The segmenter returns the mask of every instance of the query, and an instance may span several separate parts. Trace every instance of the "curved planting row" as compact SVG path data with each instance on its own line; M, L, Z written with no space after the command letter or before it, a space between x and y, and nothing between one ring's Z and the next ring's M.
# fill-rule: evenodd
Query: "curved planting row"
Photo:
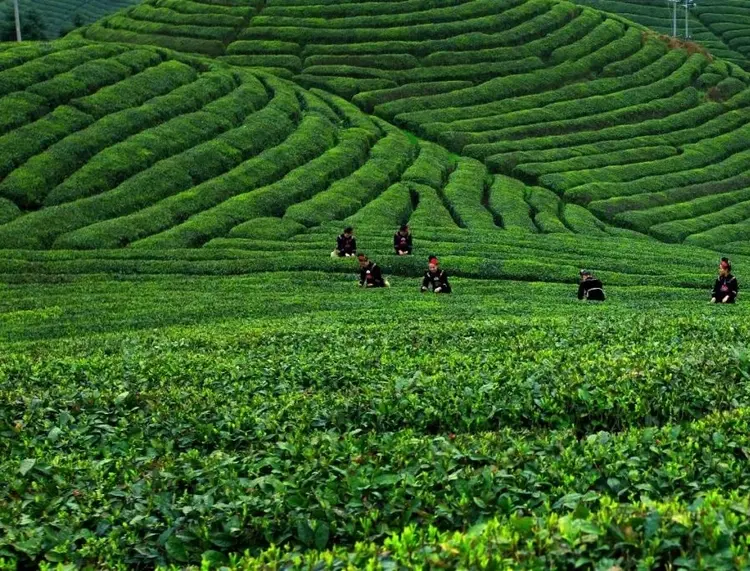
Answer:
M121 45L62 42L54 45L8 50L0 55L4 115L0 114L0 244L4 248L104 249L128 246L142 250L197 247L221 238L225 246L233 246L232 240L283 240L302 234L326 235L350 224L371 235L392 233L397 226L408 222L417 233L450 232L488 236L502 229L535 233L610 233L614 232L584 210L566 206L551 191L492 175L481 161L454 155L441 146L417 139L383 121L366 116L353 104L321 90L308 91L272 75L216 66L156 49L128 48Z
M668 240L683 239L684 229L674 234L642 222L631 222L627 209L611 214L608 202L637 192L643 198L654 193L739 176L748 140L744 130L750 75L731 63L717 60L696 45L669 42L615 17L556 1L476 0L453 6L430 2L339 4L293 1L270 2L229 48L232 63L284 67L302 85L319 87L340 94L361 107L457 152L484 161L492 172L516 177L529 185L552 190L570 205L562 208L540 190L531 193L530 215L536 230L547 232L580 231L603 232L603 221ZM436 219L448 220L439 205L444 206L455 226L470 228L440 190L411 188L413 203L422 196L441 213ZM597 7L613 12L659 19L669 15L667 6L647 15L650 5L622 1L633 9L628 13L617 1ZM739 62L741 55L722 46L711 51ZM717 210L735 204L729 194L717 200ZM673 218L682 219L691 210L677 205ZM490 213L486 219L502 226L501 215ZM576 205L590 206L598 220ZM479 193L486 202L486 188ZM696 228L710 223L705 218Z
M750 32L750 21L741 22L731 18L730 14L747 14L747 6L740 1L732 0L709 0L705 2L698 2L696 7L689 9L688 41L696 42L708 49L713 56L735 63L747 69L750 68L747 51L743 51L729 41L732 35L725 38L726 26L721 25L715 15L724 14L723 21L732 20L735 30L743 27ZM672 5L666 2L655 2L651 0L578 0L578 3L619 15L666 35L673 35L673 18ZM678 9L677 32L679 38L685 39L685 13L684 8ZM703 18L704 13L715 14L713 16Z
M105 42L123 42L159 46L183 52L217 56L223 55L228 44L233 41L257 10L255 4L230 0L201 2L192 0L148 0L138 5L101 20L77 33L86 39Z
M342 3L293 0L251 6L237 1L150 0L80 31L82 37L112 41L140 41L213 55L235 67L225 69L147 49L126 50L121 44L68 42L65 49L43 47L25 63L25 47L4 52L9 69L2 71L5 103L0 114L1 151L0 172L0 243L15 247L96 248L129 245L140 248L196 247L217 238L285 237L348 223L374 227L369 218L394 226L407 222L418 228L453 229L487 233L505 228L545 233L611 234L615 227L677 242L720 225L743 223L746 155L750 152L750 75L734 64L716 60L694 46L671 43L623 19L558 0L491 0ZM440 147L411 139L390 125L403 127ZM188 95L194 82L210 83L211 89ZM368 118L362 110L389 120L390 124ZM292 77L298 86L283 82L278 75ZM183 105L171 104L176 88Z
M699 21L721 38L730 48L741 54L746 58L750 58L750 14L745 3L737 0L708 0L700 2L694 11Z

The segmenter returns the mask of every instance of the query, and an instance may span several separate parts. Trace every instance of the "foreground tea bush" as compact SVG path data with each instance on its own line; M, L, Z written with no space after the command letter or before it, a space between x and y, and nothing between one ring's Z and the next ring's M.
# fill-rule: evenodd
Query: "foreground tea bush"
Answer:
M711 493L689 505L679 502L659 503L646 501L635 505L625 505L603 500L601 509L593 513L572 499L569 514L539 518L514 516L477 525L465 533L443 533L432 527L425 530L411 527L389 537L382 544L360 543L353 550L340 549L303 555L273 548L256 557L247 556L229 560L209 554L203 558L206 563L229 563L230 569L267 569L279 566L301 568L338 569L386 568L392 566L402 568L478 568L482 569L597 568L663 568L674 564L682 568L744 568L750 561L746 541L749 533L747 498Z
M580 305L571 285L455 280L452 297L422 296L416 279L395 277L389 290L360 291L351 277L299 272L228 278L62 278L69 283L6 285L0 307L4 337L0 362L0 468L1 555L27 567L46 561L96 567L180 565L234 561L236 566L323 563L345 558L357 566L376 556L417 567L430 562L478 561L484 544L512 532L520 535L493 556L527 562L580 560L584 567L603 560L626 567L639 558L658 566L709 557L747 557L740 546L748 531L729 514L745 514L750 476L748 319L744 307L709 307L702 291L655 287L611 288L607 305ZM720 539L706 531L704 523L716 516L726 523ZM499 520L468 536L452 535L493 517ZM329 549L331 553L291 555L286 550Z

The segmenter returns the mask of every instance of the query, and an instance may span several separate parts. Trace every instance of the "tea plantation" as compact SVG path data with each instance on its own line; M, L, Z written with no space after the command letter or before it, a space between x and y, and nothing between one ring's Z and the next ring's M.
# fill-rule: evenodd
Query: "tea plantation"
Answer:
M695 42L667 38L669 9L639 0L368 0L145 0L50 43L0 44L0 569L434 569L750 569L750 314L743 301L731 306L708 305L718 259L730 255L743 288L750 255L750 53L742 40L750 26L739 2L706 0L691 13ZM380 265L391 287L359 289L357 259L330 256L344 226L354 226L358 247ZM438 256L454 287L451 296L419 293L428 255ZM602 305L577 301L577 276L584 267L603 279L608 298ZM407 222L414 234L414 256L394 256L393 232Z

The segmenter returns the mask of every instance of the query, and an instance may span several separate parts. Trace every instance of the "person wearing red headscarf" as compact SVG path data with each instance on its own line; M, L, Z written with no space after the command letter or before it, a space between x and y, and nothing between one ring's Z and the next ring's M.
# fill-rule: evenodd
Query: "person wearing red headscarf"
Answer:
M715 282L712 294L711 303L735 303L739 288L737 279L731 272L731 262L726 258L722 258L719 267L719 274Z
M440 269L438 259L434 256L429 257L428 269L425 273L421 288L422 293L431 289L435 293L451 293L451 289L446 272Z

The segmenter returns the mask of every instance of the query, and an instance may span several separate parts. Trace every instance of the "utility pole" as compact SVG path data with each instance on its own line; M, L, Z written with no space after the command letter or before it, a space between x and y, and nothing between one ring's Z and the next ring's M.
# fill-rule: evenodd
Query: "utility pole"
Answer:
M690 38L689 29L689 9L697 5L695 0L684 0L685 16L685 38L686 40Z
M20 18L19 8L18 4L18 0L14 0L14 13L15 17L16 37L18 42L22 41L21 31Z
M668 0L668 5L670 5L672 9L672 37L677 38L677 4L680 0Z

